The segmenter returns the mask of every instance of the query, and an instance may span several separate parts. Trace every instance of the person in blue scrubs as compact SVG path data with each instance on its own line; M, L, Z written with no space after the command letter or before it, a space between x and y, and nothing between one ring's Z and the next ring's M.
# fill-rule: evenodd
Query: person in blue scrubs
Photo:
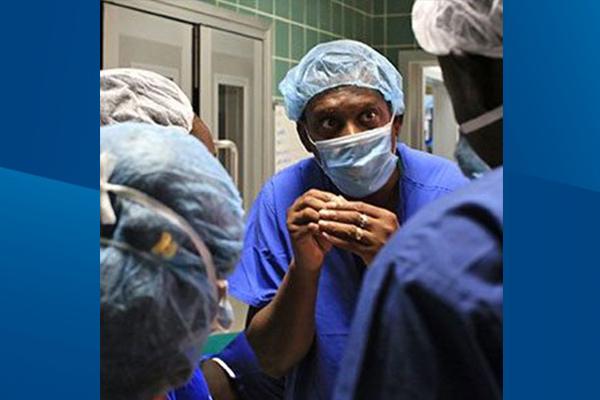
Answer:
M455 163L414 149L397 142L404 109L401 75L382 54L357 41L341 40L318 45L308 52L296 67L290 70L279 86L284 98L288 117L296 123L300 140L315 157L303 160L277 174L264 185L249 214L242 258L230 280L231 294L250 305L247 337L263 370L272 377L285 377L285 399L330 399L345 347L360 287L369 264L392 235L423 207L468 182Z
M225 169L203 144L180 128L136 123L123 123L102 127L100 133L101 165L100 169L101 211L100 270L101 396L105 400L210 399L208 387L198 367L201 359L201 350L208 334L228 319L226 307L222 306L224 283L237 261L242 248L243 214L239 193Z
M335 400L362 399L462 399L479 400L502 399L503 389L503 269L502 246L503 241L502 68L503 35L502 30L502 0L447 0L443 2L417 0L413 9L413 27L417 40L424 49L437 55L460 128L460 140L456 153L460 165L466 174L477 179L469 185L423 209L394 236L376 258L365 278L335 391Z
M181 128L201 141L212 155L217 155L210 131L200 118L194 115L191 103L177 85L160 75L146 70L127 68L129 69L108 69L100 72L100 117L101 127L124 122L143 122L148 124ZM246 339L245 334L241 333L221 353L204 357L200 365L194 370L191 380L183 386L168 393L168 399L189 400L204 400L211 393L215 400L277 399L282 392L281 383L261 373L254 355ZM223 324L223 317L232 317L226 313L220 313L220 319ZM209 159L207 166L214 164L214 160Z

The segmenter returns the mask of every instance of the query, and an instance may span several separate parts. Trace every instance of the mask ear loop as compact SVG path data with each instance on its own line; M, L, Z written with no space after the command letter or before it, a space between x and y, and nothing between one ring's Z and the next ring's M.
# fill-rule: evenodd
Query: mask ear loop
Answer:
M112 168L103 168L102 163L106 163L110 161L110 156L104 152L101 156L101 178L100 182L101 204L101 217L102 223L110 224L116 222L116 216L114 219L108 218L115 213L111 206L108 192L111 192L121 197L135 202L153 210L171 223L175 225L189 236L198 253L203 260L206 266L207 277L216 289L217 283L216 271L211 254L204 242L189 223L182 217L170 208L162 203L143 192L133 188L121 185L109 183L107 180L110 175L106 173L108 170L112 171ZM102 210L102 197L108 200L108 207L105 203Z
M487 126L503 118L503 105L495 108L482 114L481 115L463 123L459 127L460 131L463 135L467 135L482 128Z

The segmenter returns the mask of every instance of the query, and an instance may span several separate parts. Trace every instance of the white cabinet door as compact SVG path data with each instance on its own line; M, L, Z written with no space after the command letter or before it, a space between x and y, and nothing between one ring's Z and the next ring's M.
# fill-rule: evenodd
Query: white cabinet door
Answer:
M130 67L150 70L163 75L172 80L192 99L193 89L193 25L154 15L114 5L104 4L103 23L103 68Z
M200 32L200 104L201 116L212 130L216 140L234 142L237 149L239 167L237 174L238 187L244 199L244 206L248 210L266 178L263 166L265 157L274 157L272 151L265 143L267 140L263 122L264 109L271 103L265 104L263 82L264 71L263 42L243 35L203 26ZM232 168L234 164L229 151L220 158L232 175L236 175Z

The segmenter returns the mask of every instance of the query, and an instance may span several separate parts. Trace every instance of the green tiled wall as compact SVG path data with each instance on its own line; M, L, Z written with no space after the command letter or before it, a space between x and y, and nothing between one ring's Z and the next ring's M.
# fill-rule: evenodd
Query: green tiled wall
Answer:
M396 65L398 56L398 51L402 50L417 49L419 48L415 41L412 31L411 20L411 11L414 0L373 0L373 13L374 39L372 46L376 48L384 54Z
M316 44L336 39L348 38L362 41L374 47L388 57L393 63L397 62L398 50L418 48L414 40L410 23L410 16L413 0L198 0L240 13L264 19L273 24L273 97L280 98L277 86L289 68L293 67L306 52Z

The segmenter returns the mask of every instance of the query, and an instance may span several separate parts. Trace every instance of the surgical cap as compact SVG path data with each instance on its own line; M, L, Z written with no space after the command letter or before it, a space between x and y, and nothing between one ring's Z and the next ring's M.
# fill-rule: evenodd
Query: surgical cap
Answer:
M123 69L110 69L100 71L100 126L122 122L143 122L165 126L177 126L182 128L187 132L191 131L194 113L191 103L183 91L173 82L161 75L146 70L122 68Z
M432 54L439 55L470 53L495 58L503 58L503 0L417 0L413 6L412 17L412 24L416 39L421 47Z
M288 117L292 120L296 121L300 119L305 107L314 96L325 91L336 87L348 85L373 89L379 91L382 95L391 105L391 109L394 115L401 115L404 111L404 98L402 90L402 77L396 68L382 55L372 48L360 42L349 40L338 40L317 45L304 56L298 65L290 70L279 85L279 90L283 95Z
M198 363L202 347L217 311L217 295L208 278L205 261L195 250L186 233L151 208L111 193L110 200L116 219L114 224L101 224L100 271L101 335L101 376L102 398L134 400L148 398L185 383ZM109 184L127 186L155 199L185 219L206 245L212 256L218 278L225 278L232 270L241 252L243 231L243 213L240 196L230 177L215 157L195 138L179 129L136 123L124 123L101 128L100 143L101 153L113 159L112 171L108 178Z

